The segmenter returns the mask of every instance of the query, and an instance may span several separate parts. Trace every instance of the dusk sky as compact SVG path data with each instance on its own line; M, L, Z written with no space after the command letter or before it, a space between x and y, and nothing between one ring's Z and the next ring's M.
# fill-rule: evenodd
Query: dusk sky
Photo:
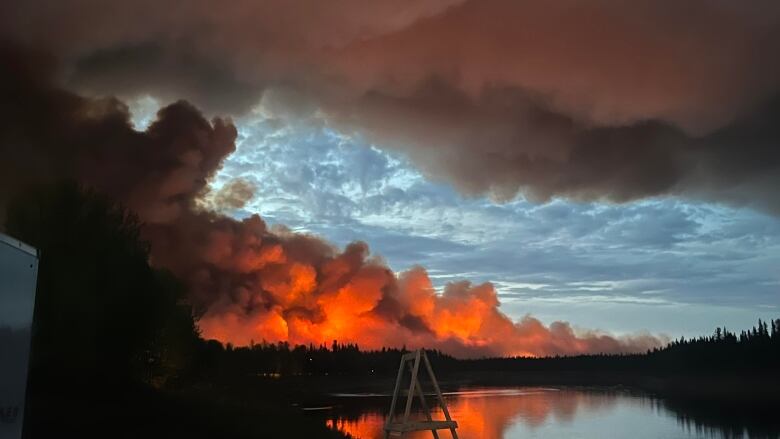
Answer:
M266 338L305 342L352 337L362 326L371 328L358 340L372 347L406 340L381 334L396 327L410 332L411 344L434 343L457 352L532 354L640 350L670 338L708 334L717 326L739 329L777 316L780 306L780 56L780 3L773 1L688 0L677 2L446 0L406 1L197 1L165 6L152 2L37 1L0 8L0 33L18 65L32 53L48 61L28 63L41 76L20 74L3 84L53 116L37 119L6 109L8 127L40 122L42 131L74 135L71 153L27 132L0 139L6 154L19 155L5 179L60 175L80 179L135 208L146 223L154 262L170 268L193 286L193 301L207 309L201 325L207 335L239 343ZM555 340L541 347L527 343L538 324ZM47 152L27 155L12 151L11 143ZM377 261L362 249L343 249L353 241L366 242Z

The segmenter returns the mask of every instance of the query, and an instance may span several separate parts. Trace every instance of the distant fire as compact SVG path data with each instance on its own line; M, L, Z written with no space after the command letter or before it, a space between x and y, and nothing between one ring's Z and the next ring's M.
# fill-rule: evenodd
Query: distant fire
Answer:
M605 352L611 353L643 351L661 343L657 338L647 335L620 338L598 333L576 333L566 322L556 322L546 326L530 315L515 323L498 309L499 301L495 288L489 283L475 285L465 281L447 284L440 293L435 290L426 271L420 266L396 275L378 258L372 257L365 243L352 243L341 253L317 237L267 229L260 217L255 216L240 222L224 218L210 222L206 239L200 239L200 246L187 254L200 255L185 278L192 279L205 296L212 296L221 289L228 289L209 306L199 323L203 336L238 345L285 341L291 344L329 345L334 340L344 343L356 343L367 349L403 346L437 348L458 356L511 355L537 356Z

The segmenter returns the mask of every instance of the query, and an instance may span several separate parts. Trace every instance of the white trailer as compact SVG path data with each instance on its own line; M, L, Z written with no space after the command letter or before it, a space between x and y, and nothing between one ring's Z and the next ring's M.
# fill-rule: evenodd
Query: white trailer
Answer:
M36 249L4 234L0 233L0 439L20 439L22 435L30 347L39 257Z

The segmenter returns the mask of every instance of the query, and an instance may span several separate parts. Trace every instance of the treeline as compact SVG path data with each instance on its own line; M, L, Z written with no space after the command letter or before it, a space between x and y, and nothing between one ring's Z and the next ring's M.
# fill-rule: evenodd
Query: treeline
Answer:
M765 322L759 319L758 326L737 335L723 328L717 328L713 335L690 339L680 338L661 348L657 348L642 354L561 356L540 358L518 357L506 357L471 359L458 359L435 350L428 351L428 355L437 371L445 372L532 371L599 371L637 372L651 374L760 372L776 370L780 365L780 319ZM253 375L271 377L290 375L391 375L396 372L401 355L409 351L405 349L388 348L362 351L356 344L342 344L335 341L329 346L290 346L287 342L273 343L264 342L245 347L235 347L212 340L202 342L199 350L198 373L211 376Z
M560 371L566 370L631 372L653 375L770 372L780 367L780 318L766 322L759 320L757 327L741 332L739 336L723 328L717 328L712 336L706 336L690 339L680 338L661 348L656 348L641 354L593 355L567 356L543 358L493 358L461 361L458 370L493 370L506 371L515 370Z
M47 392L54 388L77 388L80 393L97 392L135 383L152 383L159 386L188 367L198 345L198 335L191 309L183 303L185 288L172 274L149 265L149 246L140 238L142 225L134 214L106 197L71 182L48 186L33 187L11 201L7 207L5 227L7 233L36 247L41 253L38 276L30 367L30 393ZM159 360L150 364L150 357Z
M264 342L246 347L234 347L229 344L225 345L215 340L201 342L196 364L196 374L204 379L241 375L275 377L295 375L350 376L386 375L396 373L399 365L401 355L409 351L404 348L384 348L380 350L362 350L355 344L341 344L335 341L329 346L300 345L291 347L287 342L271 343ZM436 364L457 364L455 358L434 350L428 352L429 359Z
M749 330L744 330L738 335L725 328L717 328L712 336L689 339L682 338L672 342L663 349L656 349L648 353L649 364L655 367L673 370L678 369L683 370L687 369L703 371L760 370L774 369L780 366L780 319L771 320L767 322L758 319L758 325Z

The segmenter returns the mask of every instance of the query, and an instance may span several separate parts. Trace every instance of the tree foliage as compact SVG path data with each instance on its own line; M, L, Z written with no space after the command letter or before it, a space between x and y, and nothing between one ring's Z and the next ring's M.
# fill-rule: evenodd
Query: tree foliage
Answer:
M149 247L140 239L141 225L135 215L100 194L70 182L32 188L11 201L7 211L6 228L8 233L40 249L40 259L31 360L32 381L61 384L74 381L98 384L102 381L160 381L173 376L183 368L197 336L190 312L181 302L183 288L172 276L149 266Z

